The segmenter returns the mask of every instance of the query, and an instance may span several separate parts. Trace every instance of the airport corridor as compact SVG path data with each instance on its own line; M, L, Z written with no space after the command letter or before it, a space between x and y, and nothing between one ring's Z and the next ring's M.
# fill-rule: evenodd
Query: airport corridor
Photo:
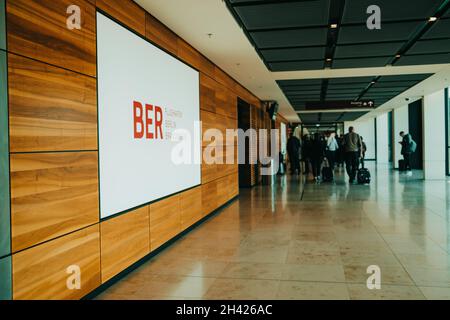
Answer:
M373 178L371 186L349 185L343 169L337 169L335 184L306 182L304 177L286 176L279 178L273 186L261 186L251 189L241 189L239 198L217 214L129 274L97 297L104 300L179 299L259 299L263 300L286 299L450 299L450 263L449 198L449 185L447 181L423 181L421 171L414 172L413 178L402 175L386 166L368 163ZM381 290L369 290L367 284L369 266L378 266L381 271Z

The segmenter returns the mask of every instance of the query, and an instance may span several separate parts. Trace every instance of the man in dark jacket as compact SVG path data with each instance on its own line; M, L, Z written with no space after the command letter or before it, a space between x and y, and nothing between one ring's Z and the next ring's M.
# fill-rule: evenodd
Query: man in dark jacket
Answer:
M343 146L345 153L346 170L350 180L350 183L354 183L356 178L357 171L359 166L359 160L362 155L362 145L361 138L358 134L354 132L354 127L349 127L349 133L344 136L343 141Z
M401 152L404 158L405 168L407 172L407 175L412 176L411 157L412 153L414 153L417 146L413 139L411 135L406 133L402 131L401 133L400 131L400 136L402 137L402 141L400 143L402 147Z
M291 133L287 143L287 148L289 159L291 166L291 173L294 174L296 173L300 174L300 154L301 144L299 139L292 133Z

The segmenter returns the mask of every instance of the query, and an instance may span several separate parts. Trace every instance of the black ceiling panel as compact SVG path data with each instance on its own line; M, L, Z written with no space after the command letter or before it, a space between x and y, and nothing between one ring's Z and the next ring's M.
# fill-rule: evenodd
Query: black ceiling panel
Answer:
M384 43L372 43L368 44L348 45L337 46L335 54L335 58L346 58L363 57L386 56L395 56L395 55L405 43L403 40L402 42Z
M337 59L333 61L333 67L337 69L348 68L358 68L377 67L381 67L385 66L389 63L390 59L390 57L376 57L374 58L364 58L342 59Z
M265 60L269 62L279 61L294 60L309 60L313 59L317 60L319 58L325 59L325 47L308 47L304 48L280 49L260 50Z
M316 85L303 85L305 86L297 85L283 85L285 86L279 85L287 92L295 91L314 90L318 90L322 87L320 87L321 83L320 83Z
M291 71L351 68L381 67L388 64L401 65L414 65L422 63L423 59L410 55L423 54L438 54L433 63L440 63L446 59L439 53L450 52L447 49L450 37L450 3L446 0L278 0L225 0L228 7L269 69L273 71ZM378 5L381 9L381 30L369 30L366 24L369 15L366 9L371 5ZM438 17L438 21L431 23L427 20L432 16ZM430 39L441 40L432 42L422 42ZM396 58L399 53L402 57ZM329 27L336 24L335 28Z
M344 113L343 117L339 120L344 121L355 121L368 113L369 112L346 112L348 113Z
M415 19L425 19L433 15L442 3L442 1L430 0L346 0L343 19L343 23L363 23L365 24L368 17L367 10L370 5L378 5L381 10L382 21L397 21Z
M252 32L250 34L259 49L270 48L279 48L297 46L326 46L327 33L328 29L325 27L323 28L313 28L290 30L277 31L259 32Z
M397 66L444 63L450 63L450 2L445 0L260 0L225 0L226 4L270 71L291 71L354 68L383 67L390 64ZM411 75L336 78L328 79L290 80L276 81L295 109L303 110L307 101L374 99L377 107L429 77L430 73ZM381 30L370 30L365 23L368 17L367 8L371 5L378 5L381 9ZM334 115L309 114L304 116L312 119L333 118ZM364 114L348 115L344 117L341 113L340 117L346 119L355 119ZM427 20L433 15L439 19L434 23Z
M392 93L393 94L398 93L403 91L402 89L396 88L377 87L374 85L369 89L369 93L384 93L388 94Z
M388 82L384 82L378 81L374 86L374 87L381 88L408 88L413 86L417 84L417 81L402 81Z
M302 122L307 123L315 123L319 121L319 118L318 114L300 113L299 115L302 120Z
M362 88L358 88L346 89L345 88L337 89L328 87L328 93L331 94L349 94L360 93Z
M417 22L403 22L399 23L384 23L381 30L369 30L366 25L360 25L342 26L339 34L338 45L347 44L367 43L393 41L401 41L408 40L423 23Z
M407 55L402 57L395 65L398 66L415 65L438 64L446 64L450 63L450 56L449 52L444 54L439 54L417 55Z
M449 39L433 40L422 40L415 43L407 52L408 55L415 54L424 54L445 53L449 53L450 51L450 37Z
M316 0L314 1L282 2L278 3L260 4L264 2L253 5L237 6L235 9L247 29L251 30L262 29L285 28L294 27L323 26L328 24L328 16L329 0Z
M313 113L309 113L299 112L299 115L303 123L310 124L318 124L329 123L349 121L354 121L368 113L366 112L333 112Z
M359 83L367 84L367 83L372 81L374 77L349 77L347 78L333 78L329 79L329 84L332 85L337 84L335 85L342 84L346 84L344 85L353 84L361 84Z
M422 35L422 39L426 39L445 38L450 38L450 19L442 19L438 21L437 21L423 37Z
M270 70L275 72L278 71L285 71L306 70L313 70L320 69L324 66L324 61L319 60L317 61L306 61L284 62L280 62L268 63Z
M411 75L399 75L387 76L383 76L377 81L380 82L391 82L396 81L394 82L401 81L410 81L419 82L424 80L432 75L433 74L413 74Z
M304 85L306 86L321 85L322 83L322 79L302 79L298 80L278 80L277 82L280 86L284 87L285 86L292 86L290 85L300 86Z

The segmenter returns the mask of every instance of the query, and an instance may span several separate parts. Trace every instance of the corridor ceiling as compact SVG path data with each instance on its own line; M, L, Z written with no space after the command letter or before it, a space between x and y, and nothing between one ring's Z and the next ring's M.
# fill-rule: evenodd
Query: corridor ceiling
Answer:
M288 72L327 69L338 69L443 64L450 63L450 0L444 0L239 0L226 0L229 9L266 66L272 72ZM433 74L410 74L397 76L380 76L376 75L367 77L279 80L277 83L297 113L305 109L305 102L347 100L351 101L366 100L374 100L378 107L426 79ZM325 115L321 112L314 115L301 113L300 117L306 122L310 120L327 122L331 119L353 119L368 112L355 112L347 115L341 112ZM366 11L370 5L378 5L381 9L381 30L369 30L366 23L369 16ZM436 17L437 21L430 21L430 17Z
M450 85L450 0L250 0L134 0L262 100L277 100L280 105L280 114L293 123L306 113L301 107L312 96L318 100L335 98L354 99L376 78L382 81L383 77L400 75L412 78L395 83L395 90L385 91L382 85L374 85L374 90L370 91L378 107L361 117L365 120L404 105L407 97L411 102ZM368 5L378 5L381 9L381 30L368 30L366 25ZM303 82L304 88L291 88L300 80L318 80L309 87ZM334 83L340 81L351 81L351 85ZM422 78L415 79L416 75L423 75L424 81L419 82ZM342 114L345 110L329 111ZM438 19L433 22L428 21L434 16Z

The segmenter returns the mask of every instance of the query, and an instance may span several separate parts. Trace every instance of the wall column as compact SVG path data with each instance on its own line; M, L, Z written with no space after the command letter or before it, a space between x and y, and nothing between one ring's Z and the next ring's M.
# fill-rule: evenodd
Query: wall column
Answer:
M389 164L389 136L388 132L389 128L388 123L388 114L386 113L376 118L378 119L376 122L377 128L376 132L377 136L377 163L382 164Z
M444 90L439 91L424 97L423 110L423 136L424 158L424 178L427 180L442 180L446 179L446 154L445 106L445 97Z

